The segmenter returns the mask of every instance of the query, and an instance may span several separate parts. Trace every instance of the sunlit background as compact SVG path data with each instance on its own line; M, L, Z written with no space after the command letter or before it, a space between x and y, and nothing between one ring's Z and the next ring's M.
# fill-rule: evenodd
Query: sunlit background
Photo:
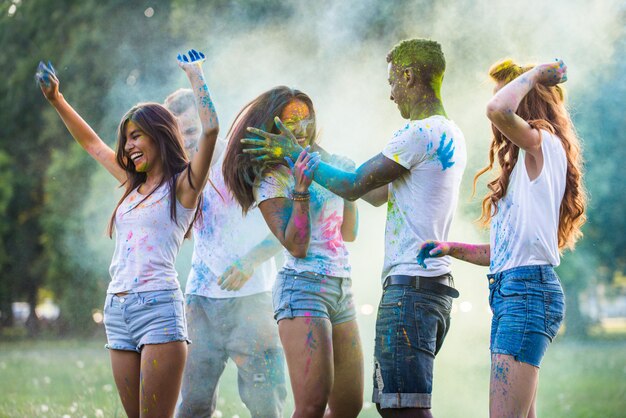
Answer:
M567 321L542 366L538 403L540 415L548 417L617 417L626 415L626 201L622 169L625 160L625 2L613 0L595 1L355 1L80 1L6 0L0 3L0 133L0 416L123 416L108 364L101 309L109 279L108 270L114 244L104 232L121 192L112 178L76 145L32 79L39 59L51 60L58 72L64 96L109 144L114 145L117 123L126 110L139 101L162 101L169 92L188 84L174 57L192 47L206 53L204 69L220 118L222 136L242 106L263 91L280 84L295 87L309 94L315 104L321 145L332 153L347 155L360 164L377 153L404 123L388 94L386 53L401 39L425 36L441 42L447 61L442 97L448 114L466 134L469 161L451 240L483 243L488 236L474 224L485 189L482 181L474 199L470 199L473 174L485 164L491 131L484 112L493 87L486 74L491 63L508 56L523 64L563 58L569 69L567 88L570 109L585 148L586 181L591 197L586 236L575 253L566 254L559 270L567 295ZM433 412L440 417L487 417L490 318L484 269L457 262L452 267L461 297L454 302L452 328L436 362ZM381 287L385 210L360 203L359 238L349 245L359 322L365 354L366 387L363 417L378 416L370 402L374 324ZM228 367L221 389L216 417L249 417L237 395L235 367ZM179 278L183 287L190 267L191 243L186 242L178 258Z

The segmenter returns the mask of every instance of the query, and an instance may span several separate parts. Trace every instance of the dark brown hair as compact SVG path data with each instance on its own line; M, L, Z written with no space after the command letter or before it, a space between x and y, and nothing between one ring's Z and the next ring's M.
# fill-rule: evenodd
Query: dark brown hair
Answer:
M268 132L279 133L274 122L275 116L280 116L285 106L294 100L300 100L306 104L312 118L315 118L313 104L309 96L302 92L285 86L278 86L260 95L249 103L240 111L227 134L228 144L222 168L225 183L243 210L244 214L252 207L255 201L253 193L253 187L255 183L261 176L263 171L272 165L257 161L254 155L243 153L243 149L254 147L240 143L243 138L260 139L247 131L247 127L254 127ZM316 138L315 130L312 130L311 146Z
M586 220L585 212L587 199L582 179L582 158L580 144L564 102L564 91L559 85L550 87L538 83L522 100L515 114L526 120L534 129L546 130L559 138L565 150L567 161L566 186L560 209L558 236L558 245L560 250L566 248L573 249L577 240L582 236L581 228ZM477 173L474 179L474 191L479 176L492 169L496 154L500 169L498 174L487 186L489 191L482 202L482 214L479 220L485 227L498 210L497 204L506 194L511 173L518 159L519 148L509 140L492 124L493 137L489 152L489 164ZM511 60L503 60L493 65L489 71L490 78L499 83L508 83L527 71L531 70L533 66L520 67Z
M124 194L118 203L110 219L108 230L109 237L112 237L117 209L130 193L146 181L147 176L145 172L138 172L133 162L126 154L125 150L126 140L126 127L129 121L135 123L143 133L153 141L159 150L160 160L163 167L163 177L159 186L167 181L169 187L170 207L170 218L176 223L176 177L188 166L187 179L191 187L195 190L191 176L191 168L183 147L183 143L179 127L173 114L163 106L157 103L140 103L131 108L123 117L119 125L116 152L117 163L126 171L127 179L123 184L125 188ZM198 212L198 208L202 205L199 199L194 222ZM148 199L154 190L143 199ZM187 238L189 235L190 229L186 233Z

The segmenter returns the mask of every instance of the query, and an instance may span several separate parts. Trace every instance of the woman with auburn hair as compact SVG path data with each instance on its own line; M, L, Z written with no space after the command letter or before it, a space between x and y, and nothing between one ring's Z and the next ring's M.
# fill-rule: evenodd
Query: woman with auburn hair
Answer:
M489 266L490 305L493 313L491 337L490 417L536 417L536 395L540 363L549 344L557 334L564 316L564 296L559 279L554 270L559 263L562 249L572 249L582 235L581 228L585 221L586 196L582 181L582 161L579 141L565 106L563 89L558 85L566 80L566 67L561 60L536 66L520 67L511 60L504 60L491 67L489 74L496 83L495 93L487 107L487 116L492 121L493 137L489 153L489 164L475 176L474 186L479 176L491 170L497 155L500 172L488 185L489 192L483 200L481 222L485 225L490 224L490 244L471 245L462 243L429 241L422 245L417 261L423 262L427 258L447 255L479 265Z
M305 152L315 147L315 114L311 99L302 92L282 86L266 91L243 108L231 128L223 169L225 182L245 212L256 203L269 227L285 249L285 262L273 287L274 318L278 321L279 334L286 356L295 403L294 417L356 417L362 407L363 393L363 360L352 294L348 253L343 241L354 241L357 230L357 209L354 203L348 202L312 182L313 173L319 161L319 154ZM250 140L249 127L276 134L289 132L304 149L296 161L286 158L291 170L286 166L268 162L268 156L256 157L243 151L250 146L242 143ZM337 165L349 166L346 159L328 155L317 149ZM274 157L285 157L278 148Z
M173 114L158 103L141 103L129 110L120 122L116 151L110 148L69 104L59 90L59 81L51 64L40 63L36 76L44 96L55 109L75 140L126 189L110 220L109 235L115 234L116 245L110 268L111 277L104 308L104 320L114 379L127 417L169 417L173 415L180 387L189 342L183 307L183 297L177 278L174 262L185 235L190 229L199 205L200 195L206 182L218 132L218 121L204 78L201 66L205 56L191 49L189 57L179 55L179 65L185 71L194 90L203 127L203 132L196 155L190 162L186 156L180 130Z

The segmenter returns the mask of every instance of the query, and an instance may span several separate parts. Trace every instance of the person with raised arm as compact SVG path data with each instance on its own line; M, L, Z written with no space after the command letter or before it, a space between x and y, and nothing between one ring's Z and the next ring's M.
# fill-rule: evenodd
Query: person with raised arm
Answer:
M194 246L191 269L187 280L185 292L185 307L189 336L193 342L189 349L176 417L212 417L216 409L218 396L218 384L229 358L233 360L238 370L238 384L240 397L250 412L252 418L277 418L282 416L286 394L283 351L279 341L277 326L273 318L271 289L276 276L275 256L283 247L269 230L257 208L252 209L244 216L241 208L225 185L222 171L226 141L218 139L207 184L202 194L202 220L194 224ZM187 155L192 157L196 154L201 124L193 91L189 89L178 89L166 98L164 104L177 118L184 138Z
M441 87L445 70L445 59L439 43L426 39L411 39L399 43L387 55L389 83L391 87L391 100L395 102L402 117L410 121L396 132L383 150L354 171L346 171L322 161L314 175L315 182L347 200L363 199L377 206L388 202L385 240L385 258L382 275L383 292L377 316L374 362L374 386L372 399L383 417L430 417L434 360L442 345L449 329L452 300L459 293L454 289L449 257L443 258L425 268L417 264L415 256L421 243L430 237L447 237L458 199L459 186L466 163L465 138L457 125L447 117L441 96ZM276 119L280 132L271 133L251 127L249 131L259 137L242 140L248 147L244 151L263 161L277 161L285 156L293 158L303 150L282 122Z
M69 104L59 90L59 80L52 65L40 62L36 76L44 96L55 109L75 140L124 186L124 192L113 213L109 225L109 236L115 235L115 249L110 269L111 278L104 307L104 320L114 379L126 414L130 417L172 417L177 400L187 353L188 337L181 292L174 263L181 244L195 219L202 190L206 182L219 128L217 117L201 67L204 56L192 49L188 55L179 55L179 65L185 72L195 93L203 124L197 153L190 162L185 154L180 131L175 116L159 103L141 103L128 110L119 124L116 151L109 147Z
M564 296L559 279L553 268L560 264L560 252L567 248L572 249L581 235L581 228L585 221L586 196L582 180L582 166L580 146L564 102L564 93L560 84L566 80L567 66L560 60L540 65L522 67L507 59L493 65L488 73L496 83L494 95L487 107L487 116L492 123L493 135L489 153L489 164L476 175L474 185L481 175L492 169L496 155L501 172L487 185L489 190L482 203L482 223L490 226L490 243L474 245L441 241L427 241L421 247L418 257L421 263L431 264L440 257L451 256L477 265L488 266L489 302L493 313L490 342L491 359L490 402L490 417L536 417L536 399L540 365L548 347L558 332L564 316Z

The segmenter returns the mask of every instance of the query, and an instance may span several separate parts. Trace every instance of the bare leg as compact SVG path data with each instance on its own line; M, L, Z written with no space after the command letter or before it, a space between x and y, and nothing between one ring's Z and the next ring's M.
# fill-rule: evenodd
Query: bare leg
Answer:
M139 411L139 390L140 368L140 362L141 358L140 354L134 351L117 350L111 349L109 351L115 383L123 406L126 413L129 418L137 418L140 416Z
M536 412L536 399L538 387L538 385L536 385L535 388L535 390L531 404L531 407L529 412L527 418L535 418L537 417Z
M328 403L328 408L324 418L344 418L357 417L362 407L363 401L363 387L364 383L363 370L363 357L360 338L356 320L335 325L332 330L334 361L334 380Z
M539 369L531 365L517 361L512 356L499 354L492 354L491 378L490 383L490 416L496 418L504 417L517 418L525 418L529 416L533 402L537 386Z
M140 404L141 418L158 417L169 418L173 415L181 386L182 378L187 352L187 343L182 341L166 343L145 345L142 351L141 361Z
M334 375L333 364L332 332L330 321L322 318L311 318L299 317L292 319L284 319L279 322L279 333L286 357L295 403L293 418L323 417L331 390Z

